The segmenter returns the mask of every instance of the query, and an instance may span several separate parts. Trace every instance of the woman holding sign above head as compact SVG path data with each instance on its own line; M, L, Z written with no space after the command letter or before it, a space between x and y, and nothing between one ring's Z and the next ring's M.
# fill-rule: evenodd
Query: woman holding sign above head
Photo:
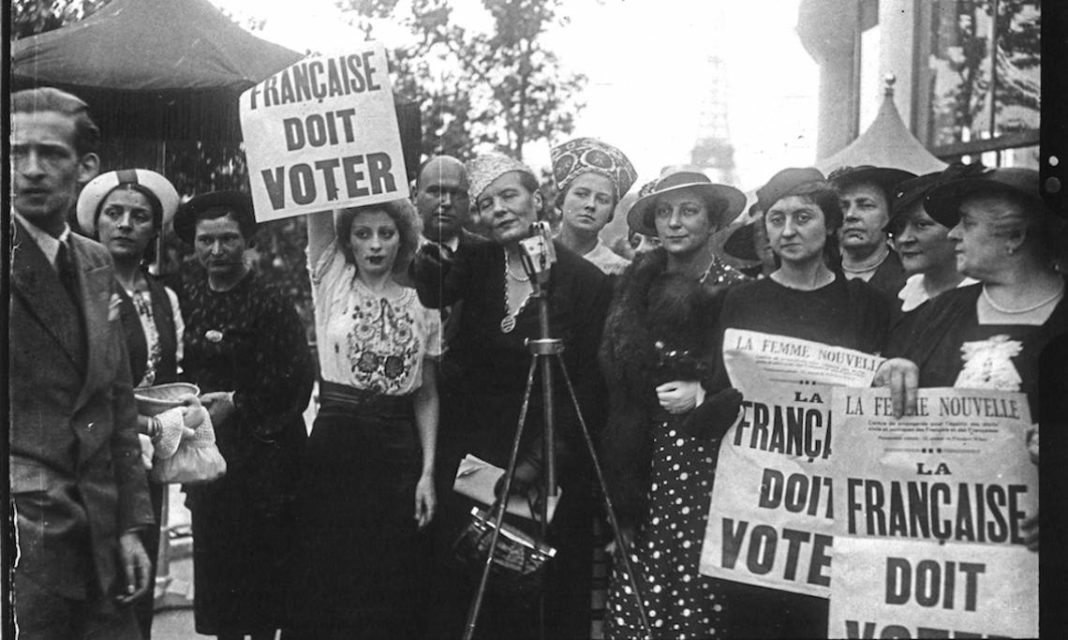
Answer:
M844 220L837 191L817 169L788 168L779 172L757 191L758 207L764 211L762 222L779 266L767 278L741 285L727 292L720 317L719 330L739 329L804 340L876 354L882 350L893 313L893 301L862 280L847 280L838 268L835 237ZM827 599L744 584L732 586L732 632L740 637L825 637L827 633ZM721 351L716 353L719 361L714 388L741 384L737 379L728 382Z
M227 474L218 480L186 486L193 527L196 631L229 640L250 636L255 640L274 637L275 630L285 625L284 611L292 546L292 510L301 453L307 436L302 415L310 397L315 375L303 328L291 301L253 272L244 256L257 226L250 197L238 192L211 192L195 197L180 208L174 223L177 236L193 247L198 267L183 271L179 293L186 324L184 339L183 379L198 384L213 426L219 451L226 460Z
M419 242L419 220L410 201L393 201L312 214L308 218L308 259L312 285L321 376L320 409L307 445L297 508L297 547L293 637L321 639L376 638L415 638L421 633L419 612L426 609L419 596L426 564L420 532L434 517L436 503L433 480L438 418L438 397L435 379L436 359L442 350L439 314L421 305L414 290L400 286L394 277L405 270Z
M731 606L720 581L699 575L698 568L713 481L718 440L737 415L740 397L732 388L705 399L713 368L717 314L725 289L748 278L726 265L712 252L709 241L715 231L725 226L744 209L745 195L731 186L712 183L703 173L679 169L664 176L628 211L628 224L636 233L658 237L661 246L638 257L623 274L607 320L600 353L602 369L609 384L609 418L600 444L608 488L630 549L652 638L706 638L725 632L726 609ZM605 625L607 639L645 638L641 615L622 558L617 557L610 579Z

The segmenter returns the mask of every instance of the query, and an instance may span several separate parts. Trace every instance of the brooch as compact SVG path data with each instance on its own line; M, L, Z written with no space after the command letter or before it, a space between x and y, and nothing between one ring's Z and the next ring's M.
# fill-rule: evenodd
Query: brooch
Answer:
M205 333L205 337L209 342L216 343L221 342L223 338L223 333L217 330L209 330Z

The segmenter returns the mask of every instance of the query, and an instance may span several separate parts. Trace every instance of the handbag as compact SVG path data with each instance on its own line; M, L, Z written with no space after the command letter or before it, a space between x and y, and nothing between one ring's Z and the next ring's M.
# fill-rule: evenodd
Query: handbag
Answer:
M209 414L204 410L204 419L196 428L193 436L181 440L174 454L167 458L156 457L150 473L151 478L158 483L196 483L214 481L226 473L226 462L216 444L214 429Z
M546 563L555 556L557 550L509 524L502 522L490 567L491 583L498 590L514 592L535 592L540 590ZM453 560L474 577L480 575L484 567L492 538L495 522L486 512L476 507L472 507L470 519L453 545ZM494 514L499 506L499 501L494 507Z

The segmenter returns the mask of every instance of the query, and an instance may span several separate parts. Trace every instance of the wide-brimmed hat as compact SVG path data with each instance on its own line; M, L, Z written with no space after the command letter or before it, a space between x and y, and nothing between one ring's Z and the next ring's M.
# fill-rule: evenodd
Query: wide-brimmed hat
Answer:
M254 234L256 227L252 198L247 194L236 191L215 191L196 196L181 206L174 220L174 227L176 235L186 243L192 244L196 233L196 224L200 213L213 209L222 209L228 211L238 223L244 237L248 239Z
M709 218L713 227L718 228L727 225L745 209L746 197L740 190L727 185L714 183L704 174L694 170L683 169L666 174L658 180L650 193L639 198L628 212L627 221L630 228L639 233L652 236L657 236L654 221L655 206L659 197L666 193L688 189L698 192L709 204Z
M756 190L757 200L755 208L762 213L766 211L779 200L799 187L806 184L827 181L822 172L815 168L808 167L804 168L788 168L781 170L772 176L766 184Z
M924 198L924 206L929 215L942 225L952 228L960 221L960 205L967 196L977 193L1007 194L1016 197L1045 214L1052 214L1040 195L1040 175L1037 170L1024 168L997 168L984 170L979 174L947 181L930 190Z
M136 184L153 194L161 206L161 229L165 227L174 217L179 205L179 196L173 185L164 176L151 170L139 169L127 169L104 173L98 176L85 185L79 196L76 207L78 225L84 233L91 236L95 235L98 213L103 200L117 187L122 184Z
M882 189L888 202L893 198L897 187L903 181L917 177L917 174L905 170L888 167L880 167L868 165L861 165L857 166L844 166L836 169L829 174L827 179L831 182L840 190L859 183L871 183Z
M552 148L550 154L555 185L559 193L566 193L573 180L583 173L592 172L608 178L615 187L617 200L627 193L637 179L637 174L632 164L624 153L616 147L594 138L584 137L574 139Z

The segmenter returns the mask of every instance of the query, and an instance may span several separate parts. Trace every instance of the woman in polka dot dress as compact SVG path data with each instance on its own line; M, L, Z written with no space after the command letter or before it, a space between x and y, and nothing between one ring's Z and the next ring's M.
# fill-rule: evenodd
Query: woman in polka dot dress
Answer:
M635 202L627 221L636 232L660 237L662 247L639 257L623 275L607 321L601 351L602 366L610 389L610 413L600 449L608 486L631 556L649 629L645 624L618 548L610 579L604 631L609 640L637 638L690 639L722 636L728 604L722 582L700 575L698 569L720 437L736 416L741 396L732 388L705 399L716 338L718 309L724 289L746 278L721 262L707 244L713 232L740 213L745 199L731 187L712 184L701 174L681 172L663 177L651 193Z

